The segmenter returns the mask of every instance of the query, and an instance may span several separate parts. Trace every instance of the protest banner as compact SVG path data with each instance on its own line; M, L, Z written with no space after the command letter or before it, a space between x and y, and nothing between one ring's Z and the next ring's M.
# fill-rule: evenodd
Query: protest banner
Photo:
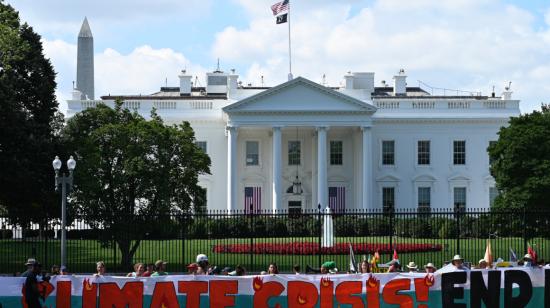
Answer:
M550 307L550 269L526 268L517 267L492 270L450 271L432 274L420 273L349 274L337 275L272 275L233 277L229 276L207 276L177 275L148 278L70 276L55 276L48 282L40 282L40 288L45 298L44 307L68 308L159 307L213 307L297 308L362 307L374 308L395 305L402 307L500 307ZM0 304L4 307L23 307L23 287L25 278L11 277L1 277L0 282Z

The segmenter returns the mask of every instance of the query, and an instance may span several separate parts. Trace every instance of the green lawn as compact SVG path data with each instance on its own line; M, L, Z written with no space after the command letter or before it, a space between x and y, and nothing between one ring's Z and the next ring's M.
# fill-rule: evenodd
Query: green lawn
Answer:
M217 254L212 253L213 246L217 244L250 243L250 239L183 240L143 240L134 258L134 262L153 262L158 259L169 261L168 270L172 272L180 272L184 270L184 265L194 261L195 256L200 253L208 254L211 263L220 266L233 266L241 264L251 271L258 272L267 268L268 264L273 261L277 262L281 271L289 271L294 263L300 264L304 269L306 264L316 267L322 262L329 260L336 261L338 268L345 271L349 266L349 255L324 255L320 256L280 255ZM24 270L23 262L30 256L34 256L47 266L60 263L60 244L58 240L49 240L47 244L43 241L0 240L0 272L6 274ZM102 247L98 242L91 240L68 240L68 267L71 272L92 272L95 268L95 262L101 260L106 262L108 268L113 272L126 272L120 266L120 252L112 247ZM403 264L413 261L420 265L433 261L439 268L445 260L450 260L457 251L457 240L451 239L393 238L393 243L425 243L442 244L443 250L439 252L411 253L398 253ZM492 240L492 249L494 258L501 257L507 261L509 254L509 250L511 246L520 258L524 253L524 241L520 238L501 238ZM476 262L484 256L486 239L460 239L460 253L467 261ZM335 242L368 243L389 243L389 237L337 237ZM256 238L253 242L285 243L295 241L312 241L317 242L318 238L303 238ZM543 239L534 239L529 242L536 243L539 256L544 257L548 255L549 240ZM387 263L391 258L391 254L382 255L382 261ZM355 255L358 261L362 259L362 255Z

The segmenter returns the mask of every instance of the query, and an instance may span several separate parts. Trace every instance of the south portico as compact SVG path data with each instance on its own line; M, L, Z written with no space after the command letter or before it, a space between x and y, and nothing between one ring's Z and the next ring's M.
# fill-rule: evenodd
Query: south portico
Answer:
M300 77L227 106L223 110L227 116L227 211L246 210L249 203L262 209L283 210L316 208L319 203L323 208L328 205L346 208L372 209L372 114L377 111L374 106L303 78ZM298 192L296 183L300 184Z

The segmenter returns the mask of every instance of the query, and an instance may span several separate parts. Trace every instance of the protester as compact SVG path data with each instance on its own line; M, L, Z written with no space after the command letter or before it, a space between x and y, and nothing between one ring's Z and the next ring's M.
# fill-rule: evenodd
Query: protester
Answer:
M267 273L272 275L277 274L279 274L278 268L276 263L274 262L273 262L269 264L269 267Z
M198 265L199 266L196 273L198 275L208 275L209 273L208 269L209 265L208 257L204 254L198 254L196 258L196 262Z
M484 259L480 259L478 263L477 269L490 269L490 267L488 265L487 261Z
M531 254L526 254L523 259L523 267L536 267L537 265L533 262Z
M389 264L388 273L399 272L401 271L401 265L399 261L400 260L394 259Z
M188 265L187 266L188 274L196 275L194 274L196 274L199 267L200 266L196 263L192 263Z
M360 273L369 273L371 272L370 267L370 263L366 259L362 261L360 265Z
M408 268L410 273L413 273L418 272L418 267L414 261L412 261L408 263L407 268Z
M154 264L150 263L151 264L147 264L146 270L143 274L142 277L149 277L154 273L155 269Z
M27 268L26 271L21 274L21 277L28 277L33 271L36 264L38 264L38 262L33 258L29 258L25 264Z
M224 267L221 271L221 273L220 274L224 276L230 275L228 274L233 271L232 270L230 267Z
M61 266L60 269L60 275L70 275L68 271L67 272L67 267L65 266Z
M145 265L142 263L136 263L134 266L134 272L129 273L128 272L127 277L143 277L143 275L145 272Z
M451 261L451 263L455 268L457 270L467 270L469 269L465 267L463 263L465 263L464 262L463 258L459 255L455 255Z
M426 273L435 273L436 269L437 270L433 263L429 262L431 263L429 263L425 265L425 269Z
M242 266L241 265L237 265L235 271L235 276L242 276L246 275L246 269Z
M29 259L26 263L32 264L31 270L25 275L26 279L24 285L24 289L25 301L27 305L27 308L40 308L42 307L39 300L41 296L40 292L38 288L38 281L37 277L41 270L41 266L37 261L33 259Z
M301 273L301 269L299 264L294 264L293 267L293 271L295 275L300 275Z
M53 276L58 275L60 275L60 269L58 265L52 265L50 274Z
M338 270L336 267L336 263L333 261L327 261L321 265L320 272L322 274L335 274L339 271Z
M94 277L100 277L105 275L106 271L106 267L104 262L102 261L100 261L96 263L96 274L95 272Z
M156 271L152 274L151 273L151 277L155 277L167 275L169 274L165 271L167 262L164 261L160 259L155 262L155 267Z

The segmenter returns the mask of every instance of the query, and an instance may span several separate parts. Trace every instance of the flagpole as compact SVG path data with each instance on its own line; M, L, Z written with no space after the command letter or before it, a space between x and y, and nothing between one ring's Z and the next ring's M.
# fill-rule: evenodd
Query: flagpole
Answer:
M288 7L288 43L289 63L289 70L288 79L289 81L293 79L292 70L291 50L291 15L290 17L291 4L289 0Z

